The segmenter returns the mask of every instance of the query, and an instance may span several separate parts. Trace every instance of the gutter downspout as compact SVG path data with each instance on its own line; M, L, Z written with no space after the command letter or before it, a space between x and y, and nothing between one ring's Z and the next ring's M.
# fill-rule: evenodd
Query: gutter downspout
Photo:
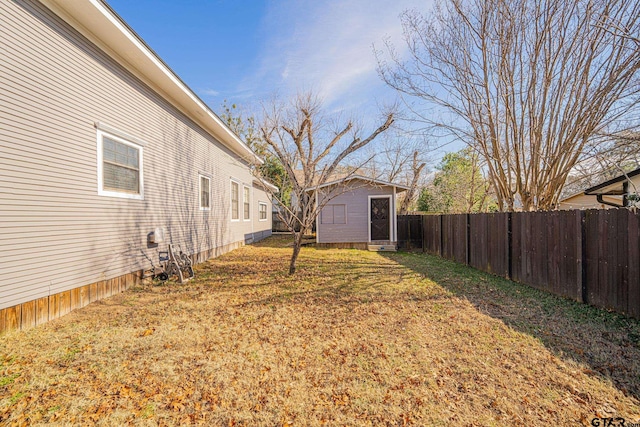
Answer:
M603 194L597 194L596 197L597 201L602 204L614 207L619 208L627 207L629 205L628 200L628 190L629 184L626 180L623 184L623 190L622 205L621 205L603 200Z
M318 212L318 216L316 218L316 243L319 243L319 233L320 223L319 219L322 213L317 211L317 210L319 206L319 198L318 194L320 190L316 189L315 194L316 212Z
M602 204L618 208L625 207L625 205L619 205L615 203L610 202L603 200L603 195L601 194L597 194L596 197L597 201ZM626 197L627 196L623 197L623 204L626 198Z

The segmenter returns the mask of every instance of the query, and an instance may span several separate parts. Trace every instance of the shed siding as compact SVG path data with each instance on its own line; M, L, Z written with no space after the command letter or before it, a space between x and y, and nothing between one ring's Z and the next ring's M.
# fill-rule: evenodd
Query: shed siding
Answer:
M156 248L147 248L147 234L157 227L167 227L169 240L193 254L269 235L272 221L258 222L258 199L272 205L264 191L252 185L252 177L246 163L37 1L19 1L0 2L0 254L0 309L147 268L167 242ZM98 196L96 122L101 122L146 142L143 153L144 201ZM252 188L252 221L230 222L230 182L232 178ZM198 173L212 177L211 211L200 211L198 198Z
M323 224L319 220L317 225L318 239L318 243L347 243L368 242L369 238L369 230L368 211L369 207L368 196L384 196L393 194L393 188L387 186L381 187L362 183L355 189L342 193L339 191L335 191L336 196L332 198L329 204L342 204L346 205L346 224Z

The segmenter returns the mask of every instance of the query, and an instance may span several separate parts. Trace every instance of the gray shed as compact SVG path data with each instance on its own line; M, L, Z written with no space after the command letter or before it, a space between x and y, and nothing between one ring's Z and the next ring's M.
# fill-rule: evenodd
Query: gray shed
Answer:
M345 179L329 182L311 189L315 194L317 204L324 205L317 220L316 229L316 241L319 246L356 248L374 250L395 250L397 245L397 215L396 198L398 193L408 190L406 186L361 176L355 175Z

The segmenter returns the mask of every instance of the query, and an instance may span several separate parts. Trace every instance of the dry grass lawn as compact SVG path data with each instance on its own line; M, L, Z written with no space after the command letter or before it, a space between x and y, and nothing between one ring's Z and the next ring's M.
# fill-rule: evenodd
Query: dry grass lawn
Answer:
M640 323L568 301L423 254L382 254L353 250L326 250L303 248L296 277L285 276L290 251L284 238L273 238L259 244L243 248L197 267L197 279L186 285L144 286L86 307L45 326L0 337L0 425L175 425L179 424L268 426L283 425L342 425L513 426L590 425L593 417L618 416L635 423L640 418Z

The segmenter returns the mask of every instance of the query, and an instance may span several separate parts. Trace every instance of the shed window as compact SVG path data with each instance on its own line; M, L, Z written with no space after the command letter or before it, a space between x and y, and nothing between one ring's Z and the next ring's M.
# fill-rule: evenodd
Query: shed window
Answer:
M267 204L263 202L259 202L259 219L260 221L264 221L267 220Z
M199 182L200 204L200 208L203 210L210 210L210 178L205 176L199 175Z
M250 218L250 191L249 187L244 186L243 189L243 216L244 220L249 220Z
M232 181L231 184L231 220L239 220L239 184Z
M142 160L143 149L141 146L121 138L108 134L102 131L98 130L98 145L99 161L98 165L99 179L99 194L109 196L143 199Z
M321 213L321 224L346 224L346 204L334 204L332 205L326 205L323 209Z

